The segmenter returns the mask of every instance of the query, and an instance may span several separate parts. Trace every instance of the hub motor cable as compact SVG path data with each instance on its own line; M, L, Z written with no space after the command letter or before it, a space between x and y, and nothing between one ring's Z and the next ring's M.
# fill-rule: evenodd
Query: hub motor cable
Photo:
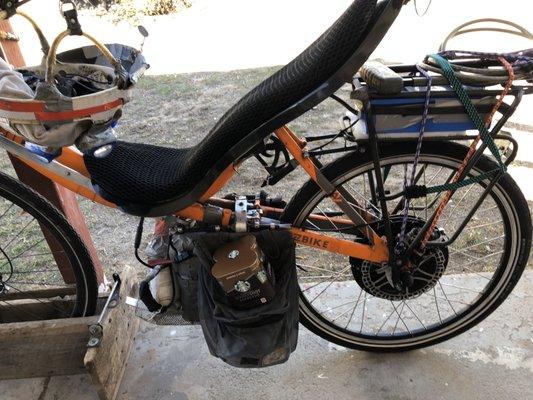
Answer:
M444 40L439 47L438 53L450 61L451 66L459 79L464 84L487 86L500 84L505 86L509 75L506 67L498 63L498 58L502 57L512 64L515 80L531 80L531 73L533 69L533 47L520 51L504 53L449 50L448 45L449 41L461 35L478 32L492 32L509 34L533 41L533 34L525 28L513 22L507 20L494 18L484 18L469 21L455 28ZM421 64L424 69L443 75L443 69L433 57L426 57ZM487 23L501 26L479 26Z

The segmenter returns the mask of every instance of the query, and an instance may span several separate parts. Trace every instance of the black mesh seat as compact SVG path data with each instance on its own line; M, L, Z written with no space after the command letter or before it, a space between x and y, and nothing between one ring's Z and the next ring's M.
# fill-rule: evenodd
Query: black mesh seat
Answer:
M119 143L110 156L102 159L86 156L85 161L93 181L103 196L117 203L153 205L168 203L188 194L202 182L216 178L211 168L225 158L243 156L243 154L233 154L236 145L271 120L304 99L340 71L356 53L385 6L394 0L384 0L376 6L376 0L356 0L332 27L299 56L251 91L224 115L203 141L191 149L177 150L139 144ZM344 81L339 81L324 91L322 100L341 86ZM349 72L351 77L361 65L355 65ZM306 108L299 111L300 116L315 104ZM264 137L273 131L268 130L260 133ZM189 195L188 204L197 200ZM369 52L363 52L368 58ZM223 167L230 165L230 160Z
M95 184L103 195L119 204L124 203L153 204L165 199L171 199L178 193L188 188L187 180L182 178L188 155L191 149L175 149L143 144L136 144L119 141L110 155L103 159L85 156L85 162Z

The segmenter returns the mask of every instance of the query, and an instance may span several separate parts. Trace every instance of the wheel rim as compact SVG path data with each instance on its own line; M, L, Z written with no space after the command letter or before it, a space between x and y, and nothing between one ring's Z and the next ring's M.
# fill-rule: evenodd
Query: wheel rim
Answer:
M499 222L499 235L472 242L451 251L450 260L458 255L473 262L462 269L470 273L468 286L463 283L465 276L452 268L448 270L430 295L422 295L417 300L425 305L433 303L433 312L429 309L423 314L413 302L386 302L370 295L359 287L353 279L349 279L351 271L345 267L335 270L335 280L331 279L332 273L320 285L316 273L317 269L307 268L305 273L299 268L299 280L301 291L301 310L307 321L339 342L382 348L398 348L420 344L447 336L466 327L476 318L485 313L498 298L509 279L517 254L516 249L519 242L519 232L515 211L510 200L498 185L480 207L481 212L476 213L454 245L460 242L461 237L469 230L477 234L481 228L485 233L495 232ZM318 195L308 201L295 220L294 225L310 227L305 221L308 214L328 212L327 200L321 200L322 195ZM451 171L459 165L457 161L447 157L423 155L421 159L421 167L428 164ZM461 211L461 200L474 196L479 189L467 188L454 195L455 202L448 210L448 214L453 215ZM336 179L335 184L350 182L372 168L369 162ZM382 161L384 166L395 164L405 173L404 165L411 164L413 155L386 157ZM500 211L500 218L480 224L484 212L493 214ZM499 251L489 250L488 258L482 259L478 255L480 247L485 246L491 249L499 245ZM427 178L431 169L427 166L425 183L429 186L439 184L439 177ZM490 262L497 267L477 271L472 265ZM403 178L389 181L391 185L403 185ZM328 255L330 265L335 264L335 255ZM332 268L321 268L320 273L326 275ZM377 315L374 321L369 313L382 314L381 318ZM485 208L488 201L492 202L492 207ZM389 176L394 176L394 169L390 169ZM308 261L310 249L305 249ZM362 200L366 193L356 199ZM303 254L299 247L297 254ZM359 323L356 327L355 320Z
M84 315L88 306L86 280L77 278L76 273L83 273L78 257L65 235L49 218L44 210L38 210L29 202L12 192L3 190L0 199L0 323L18 322L62 318ZM62 267L62 273L58 267L58 262Z

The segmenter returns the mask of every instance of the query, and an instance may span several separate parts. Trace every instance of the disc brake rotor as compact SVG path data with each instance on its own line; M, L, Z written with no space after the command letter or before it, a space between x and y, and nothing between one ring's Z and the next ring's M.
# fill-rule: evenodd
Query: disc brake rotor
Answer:
M444 246L437 247L426 247L422 254L417 255L415 259L411 260L411 266L413 282L412 286L404 292L400 291L393 286L392 282L390 266L386 265L384 266L367 261L363 261L351 258L350 260L352 272L356 281L363 290L376 297L393 301L400 301L415 298L433 289L445 272L448 262L448 249ZM425 222L417 218L410 217L408 222L407 231L416 232ZM396 238L401 228L401 218L392 217L391 222L393 234ZM378 226L377 233L382 234Z

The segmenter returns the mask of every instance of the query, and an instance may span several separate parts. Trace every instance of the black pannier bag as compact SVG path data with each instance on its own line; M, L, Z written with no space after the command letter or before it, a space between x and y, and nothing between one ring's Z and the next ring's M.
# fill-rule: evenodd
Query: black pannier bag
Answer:
M194 239L194 253L202 263L198 275L199 282L198 293L198 305L200 321L207 344L211 354L221 359L232 366L252 368L272 366L287 361L291 353L296 349L298 336L298 286L295 267L295 247L290 231L262 231L255 233L238 234L234 233L210 233L204 234ZM264 256L264 262L272 273L272 284L274 288L274 294L266 303L250 308L237 307L224 290L211 271L215 263L213 256L218 249L231 242L236 242L248 235L254 235L258 245Z
M197 258L193 256L190 256L181 260L175 260L173 264L172 269L175 285L179 288L181 312L182 317L187 321L192 323L196 323L199 321L198 310L198 273L200 268L200 264Z

